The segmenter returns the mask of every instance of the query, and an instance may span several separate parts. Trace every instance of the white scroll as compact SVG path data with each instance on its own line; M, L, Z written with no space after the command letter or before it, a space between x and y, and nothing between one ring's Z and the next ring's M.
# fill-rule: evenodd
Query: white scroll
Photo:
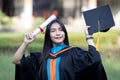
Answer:
M50 22L56 19L56 16L54 14L52 15L46 20L34 31L33 30L32 36L34 36L41 32L41 30L45 28Z

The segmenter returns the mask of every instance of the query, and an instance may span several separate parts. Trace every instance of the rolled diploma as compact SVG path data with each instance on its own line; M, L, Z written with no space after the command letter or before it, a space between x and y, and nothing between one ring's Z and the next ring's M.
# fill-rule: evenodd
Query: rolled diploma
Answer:
M41 28L44 29L51 21L53 21L54 19L56 19L56 16L54 14L49 17L48 19L43 22L35 31L33 31L32 36L34 36L41 32L41 30L39 29ZM40 27L40 28L39 28Z

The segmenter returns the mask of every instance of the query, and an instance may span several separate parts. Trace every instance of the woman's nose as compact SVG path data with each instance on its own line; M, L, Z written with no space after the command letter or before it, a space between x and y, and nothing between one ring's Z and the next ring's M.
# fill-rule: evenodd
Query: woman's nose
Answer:
M56 34L59 35L60 33L59 29L58 31L57 29Z

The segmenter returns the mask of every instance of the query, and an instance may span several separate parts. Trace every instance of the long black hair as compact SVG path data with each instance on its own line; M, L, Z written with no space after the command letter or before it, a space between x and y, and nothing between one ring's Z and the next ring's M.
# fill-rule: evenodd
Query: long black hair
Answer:
M48 24L46 30L44 40L43 50L42 61L46 59L50 52L50 49L53 47L52 42L50 36L50 30L51 26L53 23L57 23L61 26L63 31L64 31L65 35L64 44L68 45L69 46L68 34L67 33L66 29L64 25L60 20L56 19L54 20L50 23Z
M65 27L63 23L57 19L54 20L49 24L47 26L44 39L43 51L42 55L40 59L40 63L39 67L41 67L42 67L42 64L46 59L49 55L51 47L52 48L53 47L52 42L50 36L50 30L51 26L53 23L57 23L61 26L63 31L64 31L65 35L64 44L68 45L69 47L69 44L68 35ZM40 71L43 69L41 68L40 68L39 71L39 78L41 78L41 77L40 74L41 76ZM40 65L41 65L41 66L40 66Z

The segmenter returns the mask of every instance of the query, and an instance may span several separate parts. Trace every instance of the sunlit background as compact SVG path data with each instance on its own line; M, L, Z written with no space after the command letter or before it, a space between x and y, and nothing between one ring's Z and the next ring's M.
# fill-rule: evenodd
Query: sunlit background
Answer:
M120 0L0 0L0 80L14 80L15 78L15 66L12 62L12 57L15 52L22 42L24 37L25 32L29 32L33 31L48 18L51 14L55 14L57 17L59 19L64 23L68 31L69 38L70 42L70 45L74 46L78 46L82 48L87 50L87 44L85 39L84 30L85 23L83 15L83 11L85 11L99 7L107 4L110 6L115 23L115 27L114 25L108 32L102 33L102 32L98 35L100 35L100 40L99 44L100 52L104 67L107 74L108 80L119 80L120 78L120 29ZM37 37L36 41L29 46L26 51L29 55L29 52L34 51L41 51L42 49L44 38L44 34L39 34ZM94 38L94 41L97 42L97 37L98 33L94 33L96 34L93 34Z

